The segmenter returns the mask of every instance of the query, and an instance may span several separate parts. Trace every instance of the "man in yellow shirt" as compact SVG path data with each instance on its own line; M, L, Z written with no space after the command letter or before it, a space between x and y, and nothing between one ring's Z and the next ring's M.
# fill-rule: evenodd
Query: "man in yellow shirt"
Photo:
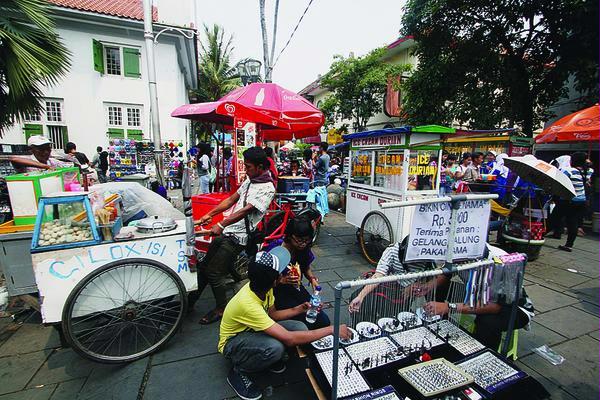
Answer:
M261 391L246 374L261 371L267 369L278 374L285 370L285 348L312 342L333 333L333 326L309 331L304 323L289 319L307 311L309 304L305 303L293 308L282 310L275 310L274 303L273 288L276 284L279 274L285 270L290 261L290 255L286 248L277 247L268 252L259 252L249 264L248 273L249 282L227 303L221 322L218 349L233 365L227 380L239 397L245 400L256 400L262 397ZM349 338L351 334L344 324L340 328L340 337Z

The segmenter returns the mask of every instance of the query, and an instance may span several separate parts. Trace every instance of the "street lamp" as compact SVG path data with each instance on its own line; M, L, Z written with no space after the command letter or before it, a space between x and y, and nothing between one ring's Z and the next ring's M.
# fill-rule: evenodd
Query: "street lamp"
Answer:
M260 81L260 71L262 63L260 61L253 59L247 59L242 61L238 62L236 68L239 75L242 81L243 85L247 85L247 84Z

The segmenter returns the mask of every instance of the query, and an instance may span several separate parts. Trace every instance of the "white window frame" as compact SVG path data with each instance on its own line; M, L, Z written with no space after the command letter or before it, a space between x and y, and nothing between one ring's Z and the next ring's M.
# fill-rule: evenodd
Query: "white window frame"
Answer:
M23 122L28 124L49 125L55 125L66 126L67 124L65 120L65 112L64 99L60 98L42 98L42 106L39 114L38 115L39 119L29 119L30 115L27 115ZM61 121L54 121L48 120L47 115L47 102L58 102L60 105Z
M126 77L124 69L124 55L123 48L137 48L141 56L141 47L134 45L120 44L108 42L101 42L102 46L104 70L104 75L106 76L121 77L135 79L139 79L132 77ZM118 48L119 52L120 74L108 74L107 51L106 51L107 47ZM140 69L141 67L141 59L140 61ZM140 73L141 76L141 70Z
M144 133L143 124L144 113L143 110L143 105L135 104L112 103L104 102L105 114L105 120L107 128L113 128L124 129L126 134L126 130L140 130ZM120 108L121 112L121 125L110 125L109 108L114 107ZM130 109L134 109L139 111L139 125L129 125L128 110Z

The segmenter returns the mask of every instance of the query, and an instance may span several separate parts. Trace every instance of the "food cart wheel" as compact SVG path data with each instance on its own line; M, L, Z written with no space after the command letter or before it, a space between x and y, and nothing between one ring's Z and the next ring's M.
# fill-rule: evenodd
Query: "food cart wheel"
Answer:
M376 265L381 257L384 251L393 241L393 232L391 224L386 216L381 211L371 211L363 219L359 233L359 241L363 255L371 264Z
M62 317L62 325L65 336L68 342L78 354L94 361L105 363L119 363L130 362L144 357L154 352L168 341L175 333L181 324L187 305L187 295L185 286L175 272L162 264L148 259L128 259L107 264L88 275L72 290L66 302Z

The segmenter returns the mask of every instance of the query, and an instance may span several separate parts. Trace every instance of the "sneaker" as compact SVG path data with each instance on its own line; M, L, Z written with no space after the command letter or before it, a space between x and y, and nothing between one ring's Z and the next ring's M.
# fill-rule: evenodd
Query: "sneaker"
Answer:
M262 393L258 386L251 381L249 377L248 377L242 373L238 372L233 369L232 368L229 374L228 373L227 381L232 388L241 399L246 400L257 400L262 398Z
M286 369L286 363L282 360L280 360L273 364L269 367L269 371L270 371L277 374L283 373Z
M559 244L558 249L568 252L572 252L572 248L566 246L560 245Z

